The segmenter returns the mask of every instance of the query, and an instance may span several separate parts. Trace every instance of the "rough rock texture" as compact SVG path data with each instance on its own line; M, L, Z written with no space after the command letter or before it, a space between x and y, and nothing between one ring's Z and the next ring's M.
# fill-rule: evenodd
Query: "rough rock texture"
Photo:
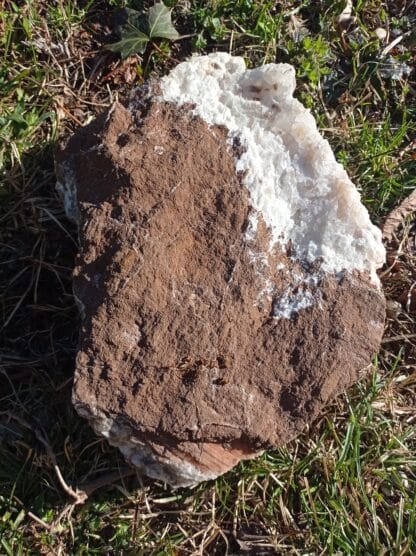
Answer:
M235 133L195 115L195 104L167 102L160 95L163 87L155 85L137 94L129 108L118 105L86 127L77 131L57 158L58 189L63 194L68 214L79 222L80 250L74 273L74 291L83 317L73 393L74 406L133 463L151 477L160 478L174 485L187 485L218 476L240 461L291 439L318 415L325 403L354 382L367 367L378 348L384 325L384 300L373 271L379 262L374 259L365 267L328 270L323 257L302 256L292 238L277 242L269 217L254 208L253 191L244 184L249 171L239 172L238 162L250 146ZM363 229L370 229L375 247L379 238L364 218Z

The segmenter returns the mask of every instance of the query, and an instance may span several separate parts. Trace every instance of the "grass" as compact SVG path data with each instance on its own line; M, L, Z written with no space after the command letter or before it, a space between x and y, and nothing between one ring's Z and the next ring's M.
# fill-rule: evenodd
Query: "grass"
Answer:
M416 280L414 260L414 225L410 221L399 234L393 268L385 272L385 288L391 308L382 349L370 376L328 407L323 416L291 444L238 467L217 481L174 492L159 483L128 474L122 457L102 439L97 438L71 408L70 397L78 321L71 290L71 270L76 250L76 232L66 219L54 190L53 150L57 140L88 121L149 76L163 74L190 53L223 49L245 57L249 65L278 61L294 63L298 76L297 96L312 110L321 129L359 188L374 220L378 222L415 187L416 95L415 72L392 80L392 72L400 63L412 67L416 54L413 32L416 8L413 1L356 0L353 24L342 30L336 21L346 3L326 0L269 1L223 0L170 2L176 27L187 38L177 42L159 41L142 55L122 60L102 47L116 40L117 11L125 5L146 11L151 2L6 0L0 8L0 251L1 340L0 371L0 554L148 554L157 555L208 554L414 554L416 550L416 362L414 313L397 303ZM66 489L87 486L93 491L84 505L74 505L75 497ZM380 27L390 32L386 40L379 40L374 31ZM402 41L383 56L382 51L401 34Z

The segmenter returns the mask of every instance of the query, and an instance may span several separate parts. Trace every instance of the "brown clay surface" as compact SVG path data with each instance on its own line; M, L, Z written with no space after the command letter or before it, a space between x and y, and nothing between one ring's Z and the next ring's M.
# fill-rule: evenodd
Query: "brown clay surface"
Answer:
M71 166L78 185L80 251L74 275L74 293L84 305L86 316L82 323L74 389L74 404L92 415L98 411L128 425L136 437L156 452L190 462L202 471L222 473L243 458L269 447L284 444L316 417L326 402L356 380L378 349L384 322L384 298L362 275L347 275L339 281L328 274L319 285L319 303L301 311L291 319L273 318L273 301L291 286L290 270L307 273L284 252L268 252L269 234L260 217L259 232L254 242L243 238L251 208L248 195L235 172L233 150L226 144L226 129L212 129L185 109L154 101L134 113L117 104L110 113L78 132L58 158ZM285 264L287 269L275 270L277 261ZM265 293L267 283L273 295Z

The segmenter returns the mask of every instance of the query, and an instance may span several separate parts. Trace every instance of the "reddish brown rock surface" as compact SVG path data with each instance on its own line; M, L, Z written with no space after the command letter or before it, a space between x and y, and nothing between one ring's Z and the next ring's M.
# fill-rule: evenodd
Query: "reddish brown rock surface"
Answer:
M202 119L193 116L188 108L147 100L136 112L116 104L110 112L75 134L58 157L58 181L78 197L70 212L79 218L80 250L74 274L74 292L83 313L73 395L74 407L146 474L182 486L218 476L241 460L288 441L316 417L327 402L359 378L378 349L384 322L384 297L363 273L345 273L342 278L322 273L291 257L293 246L269 249L270 235L260 215L255 239L246 234L252 209L249 196L234 168L239 145L227 146L225 128L210 128ZM317 301L287 318L276 318L274 308L289 290L297 294L301 289ZM300 280L311 275L320 275L319 280Z

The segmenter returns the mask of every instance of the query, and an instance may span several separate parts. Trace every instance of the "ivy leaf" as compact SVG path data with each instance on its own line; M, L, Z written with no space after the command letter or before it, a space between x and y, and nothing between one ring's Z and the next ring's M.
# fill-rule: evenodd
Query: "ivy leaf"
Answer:
M164 38L173 40L179 38L179 34L173 25L171 19L171 9L164 5L163 2L159 2L149 9L148 21L149 27L149 38Z
M144 52L149 41L149 36L140 30L139 26L140 22L135 11L130 9L126 11L128 16L126 23L120 28L120 40L106 46L107 49L114 52L120 53L123 59L131 55Z
M124 59L132 55L137 53L141 53L141 54L145 51L147 43L149 42L149 37L140 31L133 32L129 32L123 33L122 38L118 41L106 46L107 49L114 52L120 53L121 57Z
M171 21L171 9L166 6L163 2L159 2L149 9L145 22L140 13L135 10L127 8L123 11L127 16L125 23L119 28L120 40L106 46L107 49L121 54L122 58L126 58L131 55L138 53L143 54L149 41L154 38L177 39L179 36Z

